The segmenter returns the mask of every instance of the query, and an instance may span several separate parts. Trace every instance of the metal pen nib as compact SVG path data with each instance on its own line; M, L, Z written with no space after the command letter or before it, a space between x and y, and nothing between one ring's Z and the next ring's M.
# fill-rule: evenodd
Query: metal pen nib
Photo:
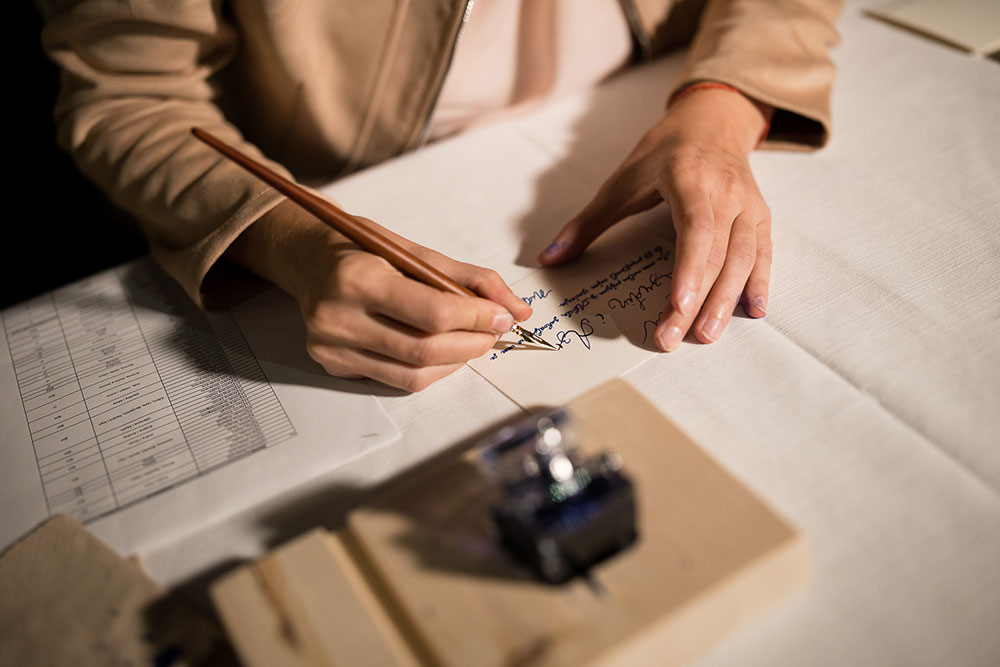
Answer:
M555 350L559 349L548 342L540 336L526 329L520 325L515 324L511 330L525 340L536 344L543 345L552 349Z

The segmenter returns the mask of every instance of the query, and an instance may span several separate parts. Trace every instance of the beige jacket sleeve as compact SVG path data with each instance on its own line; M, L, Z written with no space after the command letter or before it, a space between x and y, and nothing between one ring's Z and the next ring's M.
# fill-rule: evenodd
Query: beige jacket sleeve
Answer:
M698 81L716 81L733 86L752 98L775 108L769 133L765 142L766 147L799 149L820 147L828 141L831 126L830 99L835 71L828 52L840 39L834 25L844 0L710 0L705 9L676 91Z
M52 0L41 7L47 21L41 37L45 51L62 69L61 90L55 108L58 142L73 157L79 168L120 206L140 221L153 255L200 305L202 282L209 269L241 231L284 198L192 136L190 130L197 125L260 159L260 152L247 143L216 107L210 77L228 62L236 45L236 31L217 15L218 2L184 0L177 2L126 2L119 0ZM287 176L288 172L278 164L267 162L273 168Z

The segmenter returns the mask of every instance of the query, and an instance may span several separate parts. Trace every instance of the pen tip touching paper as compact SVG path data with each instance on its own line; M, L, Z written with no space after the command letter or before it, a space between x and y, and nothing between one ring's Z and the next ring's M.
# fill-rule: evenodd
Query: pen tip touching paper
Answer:
M515 325L512 329L512 331L520 336L525 340L533 343L547 347L554 350L558 350L560 348L557 348L540 336L530 331L519 325Z

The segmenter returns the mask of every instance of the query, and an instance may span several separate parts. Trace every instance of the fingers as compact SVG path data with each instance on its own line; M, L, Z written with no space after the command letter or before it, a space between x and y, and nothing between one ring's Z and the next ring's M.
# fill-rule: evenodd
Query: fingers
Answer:
M401 246L435 266L451 277L481 296L503 306L519 322L531 317L532 309L514 294L496 271L457 261L445 255L414 243L398 235L366 218L360 218L372 226Z
M462 367L463 363L455 363L433 366L416 366L382 356L366 350L359 350L345 347L335 348L325 346L309 347L309 353L329 374L340 377L369 377L390 386L411 392L421 391L434 382L452 373Z
M460 330L500 334L507 331L514 325L514 318L506 308L490 300L446 293L413 280L398 273L390 273L377 285L371 287L364 302L368 309L424 332L437 333Z
M495 344L498 334L508 331L515 320L504 306L487 299L443 292L402 275L377 256L354 250L339 255L324 286L301 305L306 323L308 353L329 373L343 377L370 377L389 385L411 391L418 391L434 381L452 372L467 360L481 356ZM465 265L468 279L485 293L505 298L516 311L530 313L530 308L514 296L495 273Z
M726 240L724 228L718 231L723 233L722 239L717 231L716 216L707 192L696 185L680 182L669 195L671 212L677 235L676 255L671 292L671 305L673 310L682 315L689 324L695 315L703 297L702 292L709 256L714 244L724 248ZM718 215L725 215L720 211Z
M701 341L707 343L714 342L720 338L733 313L755 264L757 253L757 230L755 224L748 214L743 213L734 220L726 254L726 261L710 290L694 326L695 335Z
M382 316L361 313L361 316L347 318L325 329L315 329L310 332L309 346L316 348L324 347L335 348L341 346L365 350L415 366L436 366L463 362L484 355L495 343L498 337L494 334L463 331L450 331L442 333L425 333Z
M653 207L662 201L660 194L648 179L644 183L638 173L642 165L633 165L619 170L609 178L596 195L574 218L569 221L537 258L543 267L558 265L574 259L605 231L616 223L627 217Z
M687 313L676 305L678 287L672 290L669 314L659 322L656 332L657 345L664 351L672 351L678 347L688 330L692 329L697 339L704 343L717 342L728 323L742 295L746 294L748 313L757 318L765 314L770 266L771 241L770 236L770 220L767 214L742 212L734 220L727 240L724 233L728 216L721 216L722 223L716 225L717 230L714 242L702 272L701 284L695 298L696 307Z
M532 310L526 303L513 293L497 272L468 264L464 264L456 262L451 274L458 281L471 289L482 297L498 304L504 308L513 316L516 321L524 321L531 316Z
M744 291L745 297L744 305L748 315L755 318L763 317L766 313L772 258L771 224L770 215L766 212L757 227L757 243L755 264L751 272Z
M683 311L677 305L677 288L673 289L669 299L667 311L655 329L655 339L659 348L664 351L671 351L677 348L683 340L713 284L720 274L726 260L726 238L717 236L708 251L704 265L698 268L701 282L693 295L683 297L692 301L687 311ZM681 255L678 250L678 262ZM680 236L677 243L680 247Z
M725 262L728 231L725 225L717 225L717 218L724 219L724 213L713 209L707 190L701 188L696 180L680 178L667 190L674 227L677 232L676 256L667 314L657 326L655 335L658 347L665 351L672 351L678 347L689 329L699 309Z

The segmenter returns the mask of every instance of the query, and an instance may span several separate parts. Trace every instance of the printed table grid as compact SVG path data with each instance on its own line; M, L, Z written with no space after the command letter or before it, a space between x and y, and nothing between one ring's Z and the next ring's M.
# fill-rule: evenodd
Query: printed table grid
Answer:
M85 523L196 478L212 470L294 437L297 433L249 347L234 317L229 312L207 314L197 309L174 284L147 261L84 280L4 311L2 319L49 514L66 513Z

